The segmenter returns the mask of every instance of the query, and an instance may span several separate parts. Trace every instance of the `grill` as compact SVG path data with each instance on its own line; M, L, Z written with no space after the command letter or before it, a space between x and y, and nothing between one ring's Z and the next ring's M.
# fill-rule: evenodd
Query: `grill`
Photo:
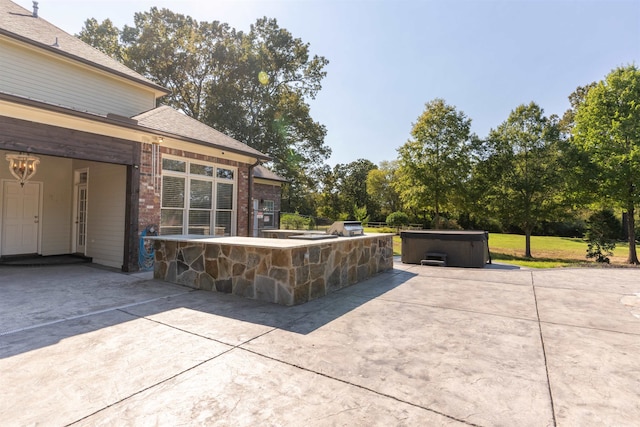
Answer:
M364 230L362 225L360 221L335 221L330 227L327 231L327 235L328 234L346 237L360 236L364 235Z

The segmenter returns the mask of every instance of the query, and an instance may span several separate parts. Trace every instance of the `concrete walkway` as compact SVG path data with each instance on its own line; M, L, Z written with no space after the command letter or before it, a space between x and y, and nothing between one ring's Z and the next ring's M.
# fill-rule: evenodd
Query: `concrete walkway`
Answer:
M285 307L153 281L148 274L127 275L87 265L28 268L0 267L0 424L4 426L45 425L103 425L321 426L330 425L430 426L443 425L476 426L636 426L640 424L640 269L556 269L552 270L466 269L426 267L396 263L394 270L302 306Z

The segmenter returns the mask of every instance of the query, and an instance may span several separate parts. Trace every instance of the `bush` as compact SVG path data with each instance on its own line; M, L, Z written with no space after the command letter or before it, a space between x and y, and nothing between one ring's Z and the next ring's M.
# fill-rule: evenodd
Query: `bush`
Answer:
M401 226L409 224L409 219L408 215L402 212L396 212L392 213L388 215L385 222L386 222L388 226L396 228L398 233Z
M295 213L295 214L288 213L286 214L282 214L280 221L280 225L282 229L302 230L303 229L311 229L315 226L313 219L309 217L305 217L299 214Z
M587 231L584 235L588 245L586 258L595 258L595 262L606 263L610 263L609 257L613 255L613 251L616 246L616 240L620 235L621 228L620 224L611 210L605 209L594 213L588 218L587 225Z

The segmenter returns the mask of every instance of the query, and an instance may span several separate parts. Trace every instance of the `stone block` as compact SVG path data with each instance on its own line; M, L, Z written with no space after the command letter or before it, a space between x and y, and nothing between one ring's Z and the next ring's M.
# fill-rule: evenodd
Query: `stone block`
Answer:
M295 286L293 294L293 304L296 305L304 303L309 301L310 288L310 284L308 282L301 286ZM282 288L278 288L279 293Z
M205 257L207 260L212 259L219 258L217 257L221 256L221 252L220 245L216 244L208 244L206 245L205 246Z
M235 262L232 267L232 277L236 277L241 276L243 275L246 269L246 264L241 262Z
M294 285L296 288L304 284L308 284L309 280L309 276L310 270L308 265L303 265L305 266L296 267L295 270L295 281Z
M308 255L309 253L308 262L311 264L316 264L320 262L322 252L320 247L318 246L312 246L308 248Z
M290 250L274 249L272 253L272 265L276 267L284 267L288 268L291 267L291 254Z
M207 259L205 265L205 270L209 275L215 279L219 278L218 264L218 260L216 259Z
M247 260L247 248L242 246L232 246L230 254L228 257L234 262L237 263L241 263L246 264Z
M208 274L205 272L201 273L200 272L199 281L200 285L200 289L210 291L214 289L215 283L214 279Z
M224 279L218 280L215 281L215 287L218 292L227 293L231 293L232 291L232 280L233 279L229 278L228 279Z
M307 257L308 255L307 248L294 248L291 252L291 264L293 267L297 267L302 266L308 263Z
M192 270L189 270L177 276L176 283L200 290L198 277L198 273Z
M269 277L261 276L257 276L254 284L255 288L255 295L256 299L263 301L272 302L276 302L276 284L275 280Z
M255 299L256 298L254 285L253 281L247 280L242 278L238 278L233 285L233 294L236 295L247 298Z
M185 273L185 272L190 270L190 269L189 265L185 263L181 260L177 260L176 262L177 268L176 272L178 277Z
M313 279L310 284L309 296L309 300L315 299L326 295L325 281L323 277L318 277L320 278Z
M191 269L196 271L199 272L204 272L205 270L204 257L202 254L194 260L190 265Z
M283 305L290 306L294 304L294 297L293 293L290 289L285 287L281 285L277 285L277 299L273 302ZM308 288L307 291L308 293Z
M276 281L285 283L289 282L289 269L282 268L276 267L272 267L269 272L269 277L275 280Z
M182 249L183 259L186 264L191 265L195 260L199 258L203 255L204 249L203 245L194 245L189 246Z

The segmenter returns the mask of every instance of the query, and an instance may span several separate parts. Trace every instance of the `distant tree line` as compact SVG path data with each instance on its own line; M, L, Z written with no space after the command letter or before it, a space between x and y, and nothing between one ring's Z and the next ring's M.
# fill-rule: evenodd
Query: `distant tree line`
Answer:
M115 28L109 19L101 23L88 18L78 37L173 92L161 101L269 155L274 160L265 166L291 181L283 191L283 210L333 219L384 221L393 212L400 212L412 223L419 223L428 228L464 228L523 233L526 237L525 255L531 257L530 237L534 234L581 236L586 232L598 238L597 248L609 248L610 237L602 235L603 228L610 234L620 232L629 242L628 262L637 264L636 243L636 209L640 201L640 72L635 65L616 68L601 81L577 88L569 97L571 108L561 116L547 116L535 102L516 106L509 116L483 139L471 132L471 119L442 99L431 100L413 125L410 139L398 148L398 158L375 165L365 158L331 167L325 163L332 151L324 142L326 127L312 119L308 102L320 92L328 59L310 53L309 45L278 26L276 19L259 18L246 33L219 22L199 22L191 17L156 8L135 14L133 27ZM624 231L610 225L613 214L625 217ZM609 218L607 227L596 227L601 218Z

